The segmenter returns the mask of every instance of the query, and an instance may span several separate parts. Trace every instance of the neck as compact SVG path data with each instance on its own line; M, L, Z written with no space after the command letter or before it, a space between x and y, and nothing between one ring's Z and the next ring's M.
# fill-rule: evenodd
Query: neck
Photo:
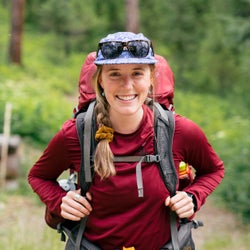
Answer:
M139 127L141 123L143 116L143 110L142 107L139 111L132 115L127 115L113 116L110 117L113 129L117 132L123 134L130 134L136 131Z

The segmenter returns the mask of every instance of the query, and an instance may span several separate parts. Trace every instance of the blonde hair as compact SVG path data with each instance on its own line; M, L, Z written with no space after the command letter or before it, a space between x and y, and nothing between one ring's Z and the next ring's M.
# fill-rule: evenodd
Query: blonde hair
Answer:
M95 152L94 159L94 169L97 174L103 179L107 178L116 174L114 163L114 156L111 150L109 143L112 141L114 133L110 119L109 114L109 104L103 94L103 90L99 82L100 77L102 72L102 66L97 66L97 69L95 73L92 78L92 84L96 94L96 103L95 110L98 127L99 128L96 133L95 137L98 142ZM152 64L150 64L151 76L152 87L153 87L155 72L155 66Z

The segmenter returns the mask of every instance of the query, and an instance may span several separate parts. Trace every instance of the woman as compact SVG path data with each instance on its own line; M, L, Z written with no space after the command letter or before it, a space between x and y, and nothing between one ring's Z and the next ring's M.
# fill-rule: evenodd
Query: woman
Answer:
M153 112L148 106L144 104L149 92L153 90L155 72L154 68L155 60L151 43L144 35L125 32L120 32L106 36L100 41L95 62L97 70L93 78L93 85L96 93L97 103L95 108L97 124L99 128L96 134L97 146L95 154L95 176L86 198L80 195L80 190L65 192L59 186L56 180L63 171L70 168L79 172L80 158L80 149L74 119L67 121L51 141L41 157L32 168L29 174L29 182L33 189L52 212L68 220L79 221L84 217L88 216L84 237L98 246L102 249L121 249L125 247L133 247L137 249L160 249L170 238L169 208L175 211L179 218L189 218L193 216L195 211L204 203L206 198L217 186L223 177L224 170L223 164L208 143L204 134L195 124L184 118L176 119L176 127L173 145L173 154L175 158L175 163L183 159L196 168L196 177L193 183L171 198L163 182L156 163L142 163L142 172L144 187L144 197L138 197L135 170L136 163L113 163L113 156L154 154L154 145Z

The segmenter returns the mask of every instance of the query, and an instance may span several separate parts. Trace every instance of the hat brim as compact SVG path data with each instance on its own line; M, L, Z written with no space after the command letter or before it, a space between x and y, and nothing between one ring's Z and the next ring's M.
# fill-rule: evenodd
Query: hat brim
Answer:
M113 59L106 59L100 60L93 62L97 65L102 65L119 64L154 64L158 61L153 58L117 58Z

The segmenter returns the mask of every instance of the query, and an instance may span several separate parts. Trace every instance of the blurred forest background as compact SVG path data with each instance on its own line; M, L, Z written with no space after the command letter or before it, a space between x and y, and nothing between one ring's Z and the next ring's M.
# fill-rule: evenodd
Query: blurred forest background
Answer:
M153 41L155 53L162 55L167 59L175 75L175 107L177 112L191 119L201 126L213 146L225 164L226 174L222 184L213 195L214 200L235 214L244 225L250 223L250 136L249 132L250 124L250 97L250 0L180 0L176 1L148 0L80 0L61 1L53 0L0 0L0 9L0 134L3 130L5 106L7 102L12 103L11 133L20 135L25 146L25 153L19 180L20 184L18 195L25 196L31 193L26 180L26 176L35 159L38 155L65 120L71 117L73 108L77 103L78 79L82 63L89 52L96 50L98 41L109 33L126 30L143 33ZM0 201L6 199L6 194L0 193Z

